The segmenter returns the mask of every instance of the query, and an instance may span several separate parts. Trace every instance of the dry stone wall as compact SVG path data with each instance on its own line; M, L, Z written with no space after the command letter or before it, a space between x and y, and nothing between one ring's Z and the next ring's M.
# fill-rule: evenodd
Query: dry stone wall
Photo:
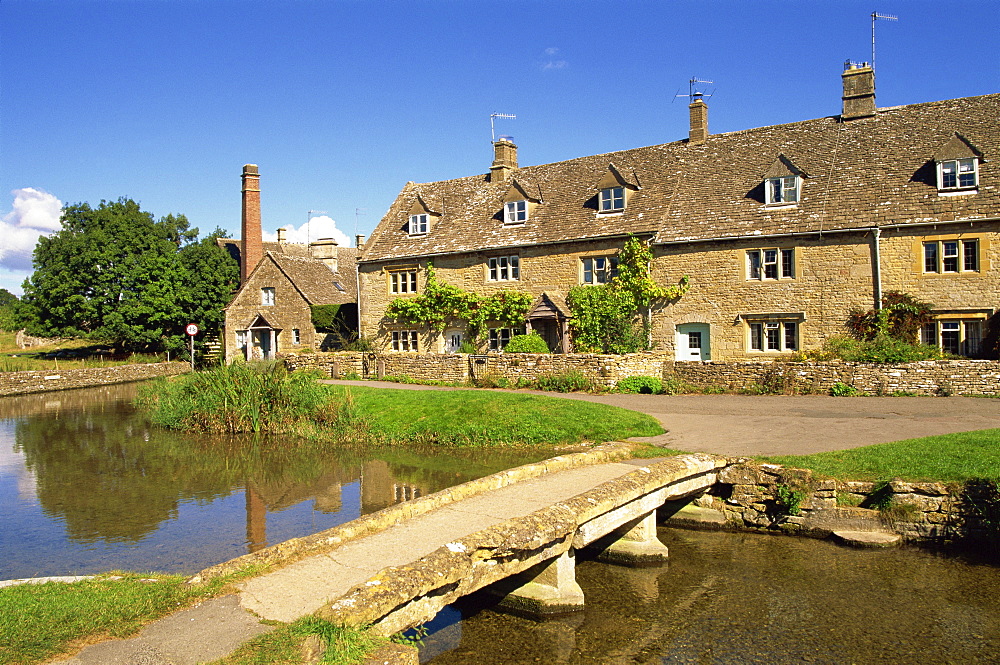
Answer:
M1000 361L976 360L925 361L896 365L837 362L814 362L792 363L764 361L723 362L674 362L671 356L661 353L643 353L620 355L581 354L493 354L479 355L451 354L334 352L289 355L284 359L290 369L316 368L330 377L341 378L352 374L362 378L407 377L416 381L439 381L463 383L488 377L504 378L512 384L568 372L580 372L598 386L612 389L620 379L632 376L652 376L678 379L697 388L757 389L763 392L828 394L837 383L852 387L861 393L876 395L907 393L918 395L1000 395Z
M119 365L101 368L86 368L44 371L0 372L0 396L23 394L141 381L162 376L181 374L191 371L188 363L171 362L165 363Z

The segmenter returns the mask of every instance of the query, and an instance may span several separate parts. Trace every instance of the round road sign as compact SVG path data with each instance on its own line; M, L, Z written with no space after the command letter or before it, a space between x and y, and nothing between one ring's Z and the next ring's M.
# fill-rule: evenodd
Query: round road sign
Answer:
M198 326L194 323L186 325L186 333L190 336L195 336L198 332Z

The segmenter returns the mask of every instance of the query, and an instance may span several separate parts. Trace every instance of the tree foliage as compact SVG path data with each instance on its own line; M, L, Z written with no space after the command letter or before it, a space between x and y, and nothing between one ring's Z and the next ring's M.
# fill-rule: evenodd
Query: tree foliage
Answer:
M464 320L468 325L469 335L480 339L485 335L489 322L496 322L505 327L517 326L524 322L534 298L529 294L512 290L502 290L486 297L437 280L434 266L429 262L426 268L425 284L423 292L417 296L393 299L386 311L387 317L398 321L426 326L437 333L443 331L449 322Z
M225 232L218 230L199 242L194 242L198 233L183 215L169 215L157 221L130 198L111 202L103 201L96 208L84 203L64 207L60 232L40 238L33 255L34 273L25 281L24 312L30 332L38 335L88 337L112 342L125 349L157 349L180 350L186 343L183 327L188 323L199 324L201 340L218 333L222 320L222 310L238 280L238 265L217 245L214 240Z
M690 282L688 276L682 276L677 285L661 286L654 281L650 273L652 250L638 238L630 235L619 254L618 275L607 284L579 286L570 290L567 301L572 312L571 326L573 330L574 345L578 351L622 354L648 349L649 339L651 308L656 302L675 300L688 291Z

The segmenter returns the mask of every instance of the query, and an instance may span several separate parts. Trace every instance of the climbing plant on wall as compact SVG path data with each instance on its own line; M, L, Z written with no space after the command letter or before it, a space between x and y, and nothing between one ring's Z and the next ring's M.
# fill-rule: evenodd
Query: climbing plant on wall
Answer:
M579 352L628 353L646 349L650 347L651 309L656 301L676 300L690 289L690 279L685 275L674 286L659 286L652 278L649 270L653 252L648 245L631 235L619 253L618 274L607 284L576 287L570 290L567 301L572 313L571 325L574 335L574 345Z
M523 324L533 300L530 294L512 290L499 291L488 296L483 296L437 280L434 266L429 262L426 269L425 285L422 293L414 297L394 299L387 308L386 316L401 322L424 325L436 332L442 332L450 321L465 320L468 324L469 334L477 339L485 336L488 322L496 322L505 328Z

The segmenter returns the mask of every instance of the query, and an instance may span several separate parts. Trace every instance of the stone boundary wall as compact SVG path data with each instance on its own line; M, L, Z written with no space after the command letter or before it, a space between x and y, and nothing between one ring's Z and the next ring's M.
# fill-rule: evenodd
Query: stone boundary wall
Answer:
M709 526L742 530L774 531L824 538L839 530L868 532L881 531L899 534L904 540L932 544L943 544L963 540L979 542L994 541L1000 536L984 517L997 507L972 505L963 486L936 482L908 482L893 480L878 493L884 509L869 508L875 499L876 483L813 478L812 471L744 461L720 470L716 485L707 493L673 515L668 522L683 526ZM778 488L800 492L798 507L790 512Z
M828 394L835 384L844 384L870 395L889 395L900 392L922 395L1000 395L1000 360L954 360L922 361L896 365L838 362L717 361L697 362L677 362L663 353L642 353L619 355L583 354L490 354L484 355L397 353L334 352L291 355L284 357L289 370L315 368L336 379L353 373L364 379L405 375L417 381L439 381L462 383L485 377L505 378L513 384L519 379L534 380L543 376L579 371L600 387L612 388L622 378L641 375L668 378L674 377L700 388L718 387L738 390L755 385L781 392Z
M835 384L841 383L871 395L891 395L895 392L904 392L919 395L1000 395L1000 361L977 359L921 361L896 365L832 361L799 363L762 361L720 362L674 362L664 369L665 375L673 374L684 381L700 388L716 386L742 388L752 384L778 386L809 393L827 394Z
M119 365L101 368L87 368L41 371L0 372L0 396L24 394L78 388L83 388L120 383L140 381L163 376L177 375L191 371L188 363L170 362L168 363L136 364Z

